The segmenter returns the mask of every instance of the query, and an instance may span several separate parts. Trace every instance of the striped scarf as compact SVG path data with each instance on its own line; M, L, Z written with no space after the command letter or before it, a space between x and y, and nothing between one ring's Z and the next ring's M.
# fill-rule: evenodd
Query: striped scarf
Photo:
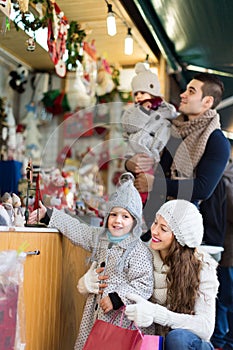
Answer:
M171 178L190 178L195 177L195 171L196 167L204 153L206 146L208 140L211 133L216 129L220 129L220 125L219 114L214 110L208 110L200 117L191 121L184 121L184 117L182 114L172 121L172 136L183 139L183 140L178 147L171 167Z

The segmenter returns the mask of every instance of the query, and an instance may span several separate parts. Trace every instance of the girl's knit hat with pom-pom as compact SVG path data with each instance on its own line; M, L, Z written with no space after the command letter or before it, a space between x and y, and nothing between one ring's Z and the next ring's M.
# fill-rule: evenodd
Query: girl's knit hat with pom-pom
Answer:
M135 65L135 71L137 75L133 77L131 84L132 88L133 96L136 92L143 91L141 92L146 92L153 96L161 96L159 80L157 75L151 72L151 70L147 69L144 63L140 62Z
M200 246L203 238L204 229L202 216L195 205L185 200L178 199L176 200L172 200L167 202L161 206L156 215L161 215L167 223L167 224L182 247L183 246L187 246L193 248Z

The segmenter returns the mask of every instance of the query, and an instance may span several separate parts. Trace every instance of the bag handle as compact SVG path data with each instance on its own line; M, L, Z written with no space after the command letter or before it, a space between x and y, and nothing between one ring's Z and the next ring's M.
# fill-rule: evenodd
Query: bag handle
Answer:
M121 314L119 326L122 327L123 321L123 320L125 313L126 306L125 305L123 306L117 310L110 320L110 322L112 325L121 311ZM134 322L135 321L131 321L130 325L129 325L128 329L132 329L133 325L134 325L134 326L139 332L141 337L143 338L143 334L139 328Z
M111 321L109 322L113 324L117 317L120 313L121 312L120 322L120 326L122 326L124 316L124 312L126 307L124 306L123 306L119 308L114 314L110 320Z

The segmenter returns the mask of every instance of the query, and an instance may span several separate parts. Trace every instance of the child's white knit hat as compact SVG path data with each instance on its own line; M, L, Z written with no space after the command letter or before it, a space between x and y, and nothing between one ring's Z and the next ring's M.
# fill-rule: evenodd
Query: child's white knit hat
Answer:
M151 72L151 70L147 69L143 63L141 62L140 62L135 65L135 71L137 75L133 77L131 84L132 88L133 96L136 92L143 91L141 92L146 92L152 95L153 96L161 96L159 79L157 75Z
M167 224L182 247L183 246L187 246L191 248L195 248L201 244L203 237L204 230L203 225L203 220L202 216L195 205L185 200L178 199L169 201L163 204L156 214L157 215L161 215L167 223Z
M107 218L109 213L113 207L120 207L125 209L133 216L136 221L136 224L133 230L133 234L136 236L140 236L142 232L141 230L142 218L142 203L141 198L138 191L134 185L134 177L131 173L127 172L122 174L119 181L119 187L117 187L115 192L111 195L107 204ZM104 225L105 223L106 225L107 219L106 217Z

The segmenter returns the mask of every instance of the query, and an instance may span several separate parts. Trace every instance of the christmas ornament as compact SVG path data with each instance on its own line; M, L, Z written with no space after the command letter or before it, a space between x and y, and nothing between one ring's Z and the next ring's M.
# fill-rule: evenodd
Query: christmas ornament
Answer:
M27 47L27 51L33 52L35 50L35 46L36 47L34 38L29 38L26 42Z
M49 18L48 23L48 33L47 42L50 56L55 66L56 73L61 77L64 77L66 73L66 68L65 64L62 59L66 49L66 42L68 30L69 24L68 26L68 21L64 14L60 9L56 3L53 3L52 17Z

